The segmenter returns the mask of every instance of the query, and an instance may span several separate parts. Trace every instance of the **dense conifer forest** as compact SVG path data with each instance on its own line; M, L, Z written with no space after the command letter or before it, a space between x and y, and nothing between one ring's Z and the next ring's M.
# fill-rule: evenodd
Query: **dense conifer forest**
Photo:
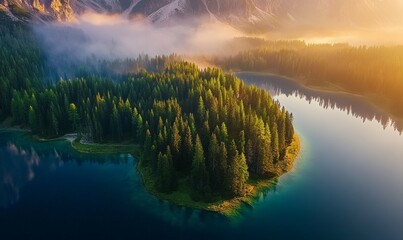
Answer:
M173 57L144 58L130 61L126 61L126 65L132 63L137 72L121 76L119 81L114 81L105 75L86 73L82 77L71 80L62 79L53 84L53 79L49 79L50 67L46 65L46 58L35 44L35 39L30 38L29 29L20 23L1 26L1 107L1 119L10 118L14 124L31 130L33 134L49 138L61 136L67 133L76 132L96 143L112 143L129 142L144 146L140 164L151 169L156 181L156 189L167 194L177 188L179 180L185 178L191 183L193 195L198 199L208 199L219 196L243 196L248 176L270 177L279 175L278 163L283 161L286 149L292 142L294 135L292 115L271 98L267 92L252 86L247 86L237 78L218 69L210 68L201 70L195 65L187 62L173 61ZM152 68L153 72L140 69L139 64ZM104 63L104 66L112 66L116 63Z
M251 41L260 48L257 49L244 51L227 58L216 58L215 63L227 70L242 71L258 71L271 72L296 78L307 84L314 85L328 85L343 89L350 92L366 96L395 115L403 116L403 94L403 46L355 47L345 44L307 44L301 41L284 41L272 42L255 39Z

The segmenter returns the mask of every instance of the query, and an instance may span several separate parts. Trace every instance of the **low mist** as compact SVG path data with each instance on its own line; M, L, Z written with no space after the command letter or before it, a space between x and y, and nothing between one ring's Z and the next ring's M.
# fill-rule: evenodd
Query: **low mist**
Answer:
M240 43L233 39L252 37L268 40L303 40L309 43L348 43L352 45L391 45L402 44L403 40L402 28L383 26L383 27L339 29L325 28L311 28L299 27L274 30L263 34L250 36L226 24L202 18L190 21L184 20L167 26L156 26L139 17L128 19L120 15L112 15L93 13L85 13L71 22L56 22L44 24L34 24L33 28L39 39L46 53L51 65L58 69L59 75L68 73L70 64L72 70L78 66L87 66L88 62L96 65L96 60L108 60L132 58L146 54L150 56L176 54L184 56L203 65L200 59L194 59L189 56L212 56L235 54L242 50L260 47L253 42L248 44Z
M231 40L235 37L242 36L242 33L227 25L215 22L199 20L198 22L176 24L172 26L156 26L141 20L142 19L130 20L126 19L118 15L111 15L87 13L78 17L75 21L67 23L50 23L45 25L41 24L35 25L34 28L50 58L56 62L65 58L81 60L91 57L102 59L135 58L140 54L147 54L151 56L174 53L190 55L195 54L218 54L225 53L227 42Z

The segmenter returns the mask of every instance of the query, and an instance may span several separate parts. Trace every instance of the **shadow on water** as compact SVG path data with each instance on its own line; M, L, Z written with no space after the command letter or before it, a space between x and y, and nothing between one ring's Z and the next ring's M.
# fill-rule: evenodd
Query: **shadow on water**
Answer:
M183 230L190 229L219 229L223 226L235 226L248 216L254 212L254 206L245 203L238 218L230 219L220 214L178 206L150 195L145 189L141 177L135 169L135 160L129 155L96 155L82 154L75 151L67 141L40 142L33 139L28 133L4 130L0 130L0 210L17 207L27 203L19 199L24 196L23 191L32 182L38 182L34 179L51 179L46 181L53 181L54 177L46 177L50 174L57 175L66 168L74 170L66 170L71 174L63 175L63 180L55 179L59 182L63 181L72 182L76 181L73 173L78 171L77 167L85 167L85 174L92 169L98 169L99 174L90 173L89 181L100 181L103 185L108 184L108 176L103 177L105 173L103 169L110 169L110 166L119 165L127 169L128 174L123 173L119 178L119 182L114 191L127 191L127 195L121 195L129 201L127 208L141 213L145 216L151 216L167 224ZM274 183L263 191L261 195L256 197L255 202L264 201L270 194L276 191L276 184ZM74 201L81 198L88 198L95 202L97 197L83 195L79 196L67 195ZM39 180L39 184L46 189L47 184ZM71 203L65 201L62 207L68 207ZM75 189L65 189L61 191L75 192ZM101 188L106 186L95 186ZM59 194L56 189L55 194ZM31 194L27 199L33 196ZM83 183L91 185L91 183Z
M119 155L115 154L107 155L102 155L82 154L74 150L66 140L43 142L38 141L32 138L29 133L10 130L0 130L0 208L6 209L18 205L21 190L31 182L40 177L67 167L72 168L82 167L88 169L98 169L99 174L94 175L91 173L90 181L100 181L104 184L108 184L108 175L102 180L104 166L108 169L112 166L120 166L127 169L128 174L124 174L119 178L119 182L116 188L127 190L127 200L130 201L127 206L141 212L146 215L151 215L171 225L184 229L189 227L197 229L215 225L219 223L226 224L229 220L225 217L219 214L177 206L166 201L162 201L148 193L145 189L141 178L135 167L135 159L127 154ZM74 181L75 175L66 175L63 181ZM83 197L86 198L87 196L70 196L74 199ZM66 207L70 204L65 201ZM93 199L92 195L87 197ZM113 191L121 191L117 189Z
M403 130L403 121L391 118L389 114L375 106L371 104L368 104L368 101L361 97L346 93L324 91L307 88L294 81L284 77L270 74L248 73L239 73L236 75L248 84L252 84L267 90L271 93L272 96L277 96L282 94L288 97L291 96L296 96L309 102L309 103L313 101L317 102L324 108L338 109L346 112L357 118L361 118L363 122L368 121L375 120L381 124L384 128L391 126L401 134Z
M28 133L2 130L0 138L0 207L7 207L17 203L20 197L20 189L28 183L34 180L38 172L51 172L63 166L68 162L72 162L80 166L87 163L102 165L113 164L128 164L130 160L128 156L108 155L97 156L80 154L72 149L69 143L65 141L43 142L39 142L32 139Z

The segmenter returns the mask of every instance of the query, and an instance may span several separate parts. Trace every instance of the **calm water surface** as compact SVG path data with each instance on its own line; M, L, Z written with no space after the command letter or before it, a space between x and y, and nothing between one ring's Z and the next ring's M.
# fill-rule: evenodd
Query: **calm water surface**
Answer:
M279 77L267 75L238 74L246 82L269 90L278 101L294 114L295 126L303 141L302 154L293 171L280 178L278 184L261 195L253 207L246 207L239 218L229 220L219 215L175 206L150 196L144 189L135 168L136 160L127 155L98 156L78 154L66 142L40 143L33 141L25 134L20 132L0 131L0 239L143 239L147 238L186 239L226 238L233 239L403 239L403 139L398 130L400 125L390 122L385 114L359 98L344 94L324 93L302 88L291 81Z

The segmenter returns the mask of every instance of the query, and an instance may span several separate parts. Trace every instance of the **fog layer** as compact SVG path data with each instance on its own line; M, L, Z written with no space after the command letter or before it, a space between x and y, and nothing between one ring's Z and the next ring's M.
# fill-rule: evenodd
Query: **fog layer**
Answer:
M92 13L87 13L78 17L75 22L65 23L51 23L46 25L40 24L33 26L50 57L65 57L79 59L83 59L94 56L103 59L130 58L136 57L140 54L156 55L176 53L177 54L215 54L224 52L228 41L238 36L243 36L240 32L231 27L220 23L202 20L188 24L183 23L170 26L158 27L144 21L138 20L129 20L117 15L104 15Z

